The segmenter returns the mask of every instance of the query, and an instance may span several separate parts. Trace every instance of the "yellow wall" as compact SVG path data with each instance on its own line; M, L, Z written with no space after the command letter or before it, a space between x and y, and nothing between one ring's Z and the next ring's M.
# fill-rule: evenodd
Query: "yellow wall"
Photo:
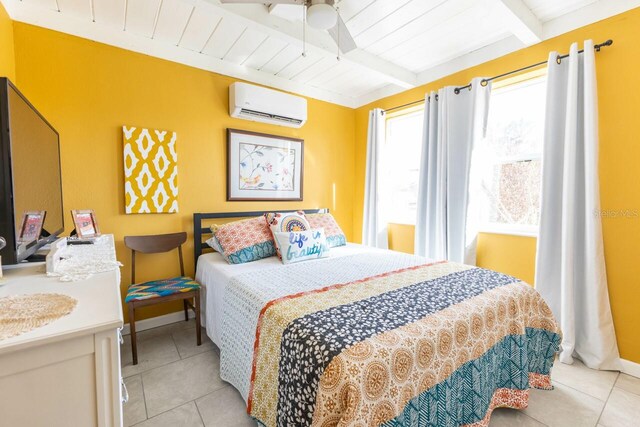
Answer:
M21 91L60 132L65 209L95 209L102 232L116 234L118 260L124 263L122 290L129 284L130 257L122 242L124 235L161 233L184 230L192 233L192 213L203 212L329 207L348 236L352 237L354 138L354 110L315 100L309 99L309 122L300 130L233 119L228 116L228 88L234 79L56 32L15 22L16 67ZM304 202L258 203L226 202L226 127L301 138L305 139ZM122 124L172 130L178 133L180 214L124 215ZM177 255L164 259L162 254L159 259L140 257L138 281L177 273ZM142 317L178 310L180 305L143 309ZM189 275L193 273L192 241L186 247L186 263ZM70 231L70 215L66 215L67 231Z
M0 73L18 81L18 86L61 133L65 209L95 208L103 231L116 234L119 259L124 262L123 291L128 283L129 257L122 245L123 235L192 230L191 213L205 211L268 209L327 206L332 209L350 240L360 241L365 165L367 113L373 107L387 108L422 98L426 91L448 85L466 84L472 77L493 75L544 59L551 50L567 51L571 42L592 38L597 42L612 38L616 44L597 54L600 113L601 159L600 170L602 208L611 211L640 211L640 170L636 164L640 154L637 136L640 130L640 81L637 77L640 66L640 9L636 9L392 97L383 99L356 110L309 99L309 122L300 130L272 126L231 119L227 113L227 87L234 79L20 23L12 23L0 5ZM300 203L229 203L225 201L225 128L230 127L305 138L305 201ZM124 215L121 129L122 124L177 130L180 168L180 213L175 215ZM640 363L640 342L636 331L640 330L640 268L635 249L640 233L640 217L603 217L605 247L610 293L620 349L624 358ZM533 277L536 239L483 233L478 243L478 264L531 281ZM413 227L392 224L390 238L391 247L408 252L413 252ZM173 258L153 265L142 260L142 278L168 274ZM177 305L168 309L147 311L144 317L178 309ZM192 273L191 245L186 248L188 272Z
M396 251L412 254L414 253L414 226L405 224L389 224L388 237L389 241L388 242L390 248Z
M532 237L525 237L502 234L497 234L481 233L478 238L477 253L477 264L485 268L502 272L513 276L530 284L534 284L536 247L536 239Z
M640 66L640 9L635 9L486 63L446 77L429 84L375 102L356 110L356 172L354 206L354 237L357 242L361 239L367 122L367 112L373 108L389 108L423 98L426 92L448 85L464 85L476 76L491 76L546 59L551 50L567 53L571 42L592 39L597 43L610 38L614 40L614 45L596 54L600 118L600 177L602 209L613 211L627 210L637 215L602 218L610 296L619 347L623 358L640 363L640 265L637 247L640 236L640 219L637 214L640 210L640 145L637 138L640 133L640 80L638 74ZM480 236L478 251L479 265L506 272L527 280L532 280L535 257L534 239L529 238L486 234ZM402 239L413 239L413 234L402 227ZM395 245L400 240L393 234L389 240ZM402 242L401 250L409 247L407 242Z
M6 77L15 82L15 68L14 49L13 22L0 2L0 77Z

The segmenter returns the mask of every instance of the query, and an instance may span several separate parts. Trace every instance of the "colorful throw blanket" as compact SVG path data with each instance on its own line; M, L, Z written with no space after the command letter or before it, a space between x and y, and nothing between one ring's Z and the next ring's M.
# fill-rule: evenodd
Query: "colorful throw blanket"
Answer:
M238 276L227 286L221 348L221 376L239 390L247 402L249 414L264 426L487 426L494 407L523 408L527 406L529 387L550 388L550 370L561 339L560 332L549 308L533 288L509 276L487 270L449 262L427 263L422 258L393 253L373 253L290 265Z

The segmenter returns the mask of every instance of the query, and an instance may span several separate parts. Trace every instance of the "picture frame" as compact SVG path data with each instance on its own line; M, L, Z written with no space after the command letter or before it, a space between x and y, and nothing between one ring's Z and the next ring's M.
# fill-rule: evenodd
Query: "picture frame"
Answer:
M19 234L17 239L18 243L26 243L39 240L41 234L46 216L46 211L28 211L24 212L20 229Z
M93 210L71 210L71 213L77 236L81 239L93 238L100 236L99 228L96 216Z
M267 134L228 128L227 133L227 201L303 201L304 142L302 139Z

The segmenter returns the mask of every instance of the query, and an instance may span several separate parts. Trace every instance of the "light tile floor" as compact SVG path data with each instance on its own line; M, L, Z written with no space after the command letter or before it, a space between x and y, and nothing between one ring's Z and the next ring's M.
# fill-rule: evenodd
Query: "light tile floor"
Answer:
M123 374L129 394L129 402L124 405L124 426L157 427L223 426L228 427L253 426L257 425L246 414L243 400L234 388L219 378L219 349L209 340L203 328L203 344L196 347L194 321L176 323L138 333L139 365L131 366L131 350L128 336L121 348ZM492 415L490 427L640 427L640 379L615 372L594 371L577 362L573 365L566 365L556 362L552 376L555 387L553 391L531 390L529 406L526 410L497 409Z

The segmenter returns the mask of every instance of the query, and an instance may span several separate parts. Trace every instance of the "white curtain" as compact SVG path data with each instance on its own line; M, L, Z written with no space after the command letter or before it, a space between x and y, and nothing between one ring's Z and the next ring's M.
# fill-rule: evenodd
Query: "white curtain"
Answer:
M481 85L482 78L477 78L472 81L470 90L464 89L457 95L454 87L446 87L428 95L425 103L423 141L417 203L417 214L415 232L415 254L434 259L443 259L475 265L475 247L477 231L468 226L476 223L467 219L471 159L474 143L482 137L486 126L489 98L491 89L490 84Z
M382 154L385 138L385 114L384 110L378 109L373 109L369 113L366 166L363 224L362 237L362 243L365 245L386 249L388 248L388 236L387 225L384 214L385 208L381 202L382 188L380 177L382 169Z
M571 46L570 55L558 64L556 51L550 54L548 64L548 79L544 144L540 230L538 238L535 287L545 299L560 323L563 334L562 350L560 354L560 361L571 364L576 355L590 368L619 370L620 364L608 293L600 216L598 169L598 119L594 48L591 40L584 43L584 54L579 54L577 42Z

